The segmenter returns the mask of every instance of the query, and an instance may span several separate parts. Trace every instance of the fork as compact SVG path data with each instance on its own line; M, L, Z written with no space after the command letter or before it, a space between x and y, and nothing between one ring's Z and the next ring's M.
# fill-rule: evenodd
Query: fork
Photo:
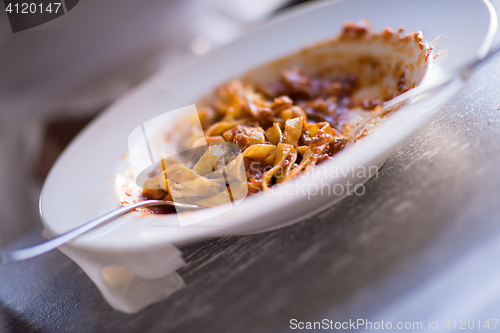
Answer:
M53 250L61 246L83 234L114 219L138 208L161 205L172 206L187 209L198 209L202 207L192 204L187 204L170 201L154 200L147 200L135 203L119 208L108 213L82 225L65 233L40 244L28 248L6 251L0 253L0 263L5 264L26 260L36 257Z
M372 121L387 114L399 105L400 105L415 97L428 93L430 93L451 83L456 80L460 80L465 81L471 76L478 65L492 58L497 54L500 53L500 47L498 47L485 56L453 70L444 72L431 82L416 87L405 92L383 104L378 110L371 113L359 122L348 137L344 147L346 148L352 146L356 141L367 125Z

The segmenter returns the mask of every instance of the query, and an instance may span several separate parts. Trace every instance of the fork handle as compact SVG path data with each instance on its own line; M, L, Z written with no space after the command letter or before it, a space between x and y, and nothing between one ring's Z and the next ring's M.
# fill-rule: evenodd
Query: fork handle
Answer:
M0 252L0 260L2 264L7 264L13 262L21 261L33 258L55 249L63 245L81 235L122 215L141 207L145 207L157 205L165 205L194 209L199 207L195 205L184 204L170 201L154 200L148 200L135 203L119 208L108 213L89 222L70 231L45 242L31 247L22 249Z

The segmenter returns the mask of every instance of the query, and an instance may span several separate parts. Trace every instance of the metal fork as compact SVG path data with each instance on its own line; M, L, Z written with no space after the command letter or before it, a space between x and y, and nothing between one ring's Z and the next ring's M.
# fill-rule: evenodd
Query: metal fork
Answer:
M123 215L138 208L160 205L173 206L186 209L197 209L201 208L199 205L187 204L169 201L155 200L147 200L135 203L119 208L93 220L68 232L54 238L43 243L27 248L7 251L0 253L0 263L5 264L30 259L41 255L57 248L85 233L118 217Z
M355 127L348 137L344 147L346 148L352 146L356 141L366 126L372 121L390 112L397 106L404 103L413 98L422 95L426 93L430 93L449 84L457 79L465 81L471 76L478 65L490 59L497 54L500 53L500 46L485 56L453 70L444 72L438 77L431 82L424 85L420 85L412 89L411 89L383 104L381 108L373 112L361 120Z

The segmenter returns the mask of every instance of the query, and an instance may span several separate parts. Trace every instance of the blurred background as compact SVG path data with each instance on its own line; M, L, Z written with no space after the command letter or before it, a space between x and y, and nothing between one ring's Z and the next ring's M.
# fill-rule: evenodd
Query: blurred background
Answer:
M55 160L76 134L100 112L116 99L161 68L173 65L184 57L200 55L221 44L228 42L281 9L303 2L299 0L140 0L81 0L76 7L59 18L39 26L13 34L5 11L0 14L0 185L3 190L0 195L0 247L39 223L38 200L42 184Z

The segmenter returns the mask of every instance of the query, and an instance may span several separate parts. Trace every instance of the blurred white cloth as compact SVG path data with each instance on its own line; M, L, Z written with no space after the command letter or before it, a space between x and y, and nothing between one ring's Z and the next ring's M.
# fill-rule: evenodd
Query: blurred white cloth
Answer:
M0 15L0 183L2 190L0 197L0 247L39 222L37 202L41 185L35 183L32 174L39 157L44 123L56 117L91 114L101 109L159 68L171 63L189 52L203 53L212 45L226 42L236 36L240 31L242 24L262 17L282 4L284 0L257 0L250 2L242 0L143 0L84 0L68 13L59 18L35 28L14 34L10 30L6 15Z
M152 304L160 301L186 286L185 282L176 271L185 264L180 251L174 246L170 244L163 244L157 247L144 250L139 249L135 251L121 252L97 252L78 249L68 245L61 247L61 251L78 264L95 284L109 305L116 310L127 313L135 313Z

